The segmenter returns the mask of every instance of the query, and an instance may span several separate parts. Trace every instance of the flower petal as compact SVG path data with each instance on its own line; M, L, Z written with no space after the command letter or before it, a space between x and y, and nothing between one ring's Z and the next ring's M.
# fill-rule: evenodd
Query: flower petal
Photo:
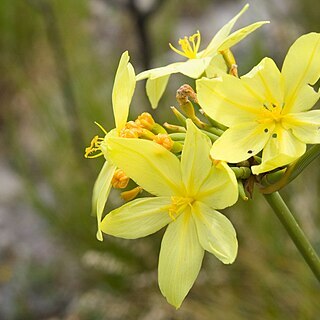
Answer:
M122 55L119 64L115 77L112 95L112 101L116 127L118 131L122 129L127 121L129 111L129 107L131 102L135 87L136 82L135 79L135 73L133 67L129 61L129 55L126 50Z
M226 63L222 55L218 53L219 54L214 55L211 60L208 66L205 71L206 77L209 78L213 78L221 76L228 73L228 68Z
M272 135L266 145L263 151L262 156L262 163L256 166L252 166L252 172L255 174L259 174L265 172L270 171L274 169L279 168L292 162L304 154L306 150L306 144L302 142L294 136L291 132L279 127L274 130Z
M230 264L233 263L237 255L238 245L235 229L230 221L222 214L214 210L201 202L198 201L193 204L192 210L196 224L199 240L202 247L207 251L213 254L221 261L226 264Z
M131 201L116 209L107 214L100 224L100 227L103 232L110 235L127 239L134 239L144 237L156 232L172 221L168 213L168 207L171 203L171 197L151 197L149 198L142 198Z
M285 123L286 129L291 129L294 136L303 142L307 144L315 144L320 143L320 110L313 110L305 112L289 114L285 119Z
M314 85L320 77L320 33L309 33L298 38L290 48L284 61L282 72L285 80L286 112L298 112L310 109L312 107L319 97L309 85Z
M284 99L284 87L283 78L278 68L273 60L269 58L264 58L261 62L248 73L240 78L241 80L249 91L261 102L261 109L264 103L272 103L276 105L282 106Z
M266 144L274 128L274 124L251 122L244 122L227 129L218 140L214 142L210 153L213 159L222 160L232 163L236 163L247 159L261 151Z
M212 79L203 78L196 81L198 101L203 110L212 118L221 123L229 127L238 123L252 121L256 119L257 115L261 108L261 103L244 85L240 79L230 75L225 75L221 77Z
M168 82L170 75L166 75L161 77L155 78L153 79L149 78L146 83L146 92L150 102L153 109L157 109L158 103L163 94Z
M179 72L178 70L177 70L179 66L185 62L176 62L163 67L160 67L144 71L140 73L136 76L136 80L138 81L149 78L154 79L161 77Z
M249 4L246 4L239 13L220 29L212 39L209 44L205 50L201 52L201 56L210 56L216 53L218 48L224 41L228 36L230 34L231 30L236 22L243 13L249 8Z
M98 230L96 235L98 240L102 241L103 237L99 226L102 218L103 211L109 195L111 188L111 181L113 177L116 168L117 167L107 161L106 160L102 168L94 185L93 191L92 204L92 208L93 214L97 215Z
M194 195L198 192L199 188L208 174L212 166L212 162L209 157L211 145L210 139L197 128L189 118L187 121L187 131L184 145L181 158L181 168L182 178L185 186L188 191L189 196Z
M112 162L120 168L141 187L150 193L159 196L170 196L174 194L177 195L184 191L182 184L182 180L180 170L180 163L178 159L174 154L167 150L162 146L152 141L140 139L122 138L112 138L112 137L107 140L108 148L108 155Z
M177 71L191 78L196 79L201 77L205 70L209 65L211 59L209 56L208 58L204 58L196 59L198 58L192 59L190 59L185 62L181 63L179 67L178 66Z
M237 202L238 196L238 186L236 177L234 173L226 163L222 161L214 161L210 172L207 178L202 185L197 195L197 200L198 200L204 203L208 206L215 209L223 209L232 205Z
M267 21L260 21L255 23L254 23L238 30L229 35L218 47L218 51L223 51L230 48L241 41L242 40L257 29L263 25L271 22Z
M195 281L197 277L201 267L204 251L200 245L194 220L189 209L188 211L180 215L176 220L169 224L162 241L159 259L158 276L159 286L162 293L166 298L168 302L177 308L179 308Z

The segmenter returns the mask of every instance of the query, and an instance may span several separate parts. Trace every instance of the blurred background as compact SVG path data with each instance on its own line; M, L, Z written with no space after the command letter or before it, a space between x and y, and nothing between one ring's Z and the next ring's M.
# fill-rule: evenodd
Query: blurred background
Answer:
M238 258L232 266L224 266L209 253L205 257L202 270L193 288L179 311L167 304L160 293L157 283L157 262L162 232L140 240L125 240L108 237L101 243L96 240L96 219L90 215L92 187L103 163L103 159L88 160L83 157L84 150L94 135L100 133L93 121L98 121L108 130L114 127L111 109L111 91L118 60L123 51L128 50L137 73L147 68L161 66L178 58L168 47L168 41L176 45L178 38L201 30L203 49L213 35L243 7L244 1L183 0L0 0L0 255L0 319L52 319L117 320L121 319L158 320L177 319L192 320L223 319L318 319L320 294L316 280L267 204L258 193L254 194L254 201L240 202L234 207L224 211L236 227L240 246ZM320 30L320 9L318 0L255 0L237 24L236 29L259 20L271 20L271 24L264 26L232 49L238 61L240 75L246 73L265 56L272 57L280 67L289 46L301 34ZM320 252L320 209L319 189L320 185L319 160L316 160L303 174L282 192L315 248ZM175 105L175 90L189 79L177 75L171 77L167 92L156 112L152 111L146 98L143 83L138 84L132 107L130 118L134 119L142 111L152 112L159 122L172 121L169 105ZM107 206L107 211L119 204L118 192L114 192Z

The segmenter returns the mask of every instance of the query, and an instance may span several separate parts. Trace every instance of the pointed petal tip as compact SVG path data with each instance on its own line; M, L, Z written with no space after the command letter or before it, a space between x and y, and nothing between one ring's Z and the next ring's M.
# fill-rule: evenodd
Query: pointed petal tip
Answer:
M98 239L101 243L103 240L103 236L101 231L100 228L99 228L96 234L97 241Z

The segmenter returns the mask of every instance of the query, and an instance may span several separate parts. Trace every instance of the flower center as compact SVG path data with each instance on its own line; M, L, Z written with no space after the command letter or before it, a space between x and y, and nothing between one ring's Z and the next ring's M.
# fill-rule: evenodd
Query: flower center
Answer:
M260 116L258 120L258 122L263 123L269 122L268 123L272 122L276 123L280 123L282 119L284 116L282 113L282 106L277 105L279 104L269 103L269 102L263 104L263 109L260 114Z
M190 205L191 206L194 200L193 198L187 197L176 196L172 196L171 199L172 201L170 206L169 207L169 216L174 220L185 210L188 205Z
M197 56L198 51L200 46L201 38L200 33L198 30L197 33L193 34L192 36L186 37L186 35L183 39L179 39L178 45L179 44L181 48L181 50L176 49L170 42L169 44L170 48L175 52L189 59L195 59Z

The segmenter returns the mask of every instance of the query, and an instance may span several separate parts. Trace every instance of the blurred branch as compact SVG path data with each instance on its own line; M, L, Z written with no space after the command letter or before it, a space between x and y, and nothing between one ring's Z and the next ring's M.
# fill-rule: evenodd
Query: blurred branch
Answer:
M152 5L146 10L142 10L139 6L137 0L128 0L124 1L112 0L103 0L108 4L114 7L126 10L131 16L134 21L137 31L139 42L139 49L142 59L143 65L145 69L150 69L152 52L150 37L148 31L148 24L149 20L159 9L165 2L167 0L157 0L153 1Z
M62 94L62 96L70 127L72 141L76 154L83 153L83 149L85 144L80 126L80 121L78 113L78 109L76 99L72 85L72 78L70 73L68 61L61 34L58 24L56 15L50 1L44 0L28 0L28 3L34 8L42 14L49 43L54 56L55 63L58 76L58 80Z

